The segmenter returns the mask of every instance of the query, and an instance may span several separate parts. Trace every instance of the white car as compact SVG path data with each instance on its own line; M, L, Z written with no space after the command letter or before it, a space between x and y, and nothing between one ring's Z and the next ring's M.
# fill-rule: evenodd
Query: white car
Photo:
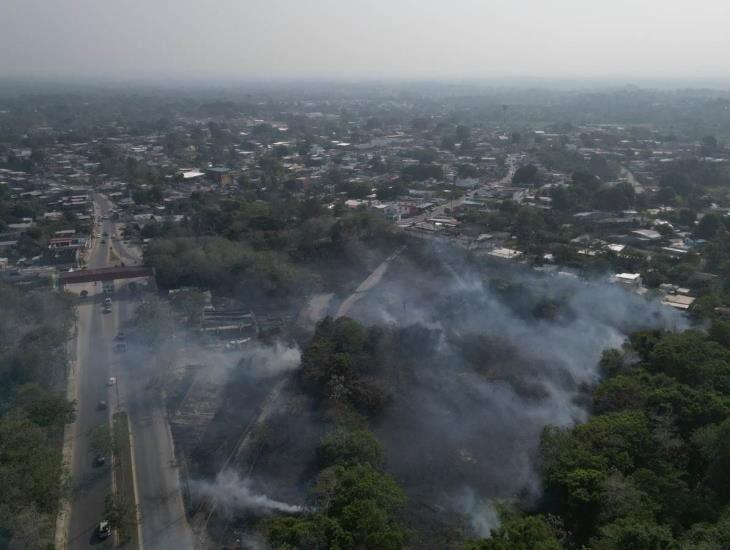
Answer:
M114 386L116 383L116 378L114 377L110 377L108 381L108 386Z

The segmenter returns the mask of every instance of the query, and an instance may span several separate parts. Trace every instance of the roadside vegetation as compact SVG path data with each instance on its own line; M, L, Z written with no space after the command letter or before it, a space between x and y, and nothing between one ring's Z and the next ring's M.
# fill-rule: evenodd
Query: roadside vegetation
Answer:
M106 515L111 525L117 532L119 543L122 548L134 549L139 548L139 543L137 525L137 514L134 495L134 482L128 417L125 412L114 413L113 422L113 438L115 493L107 497L106 504Z
M56 515L61 499L67 498L68 478L63 469L61 450L64 426L74 420L74 404L65 400L65 382L67 363L65 347L73 320L72 306L65 296L48 290L23 291L0 284L0 481L0 548L48 548L53 542Z

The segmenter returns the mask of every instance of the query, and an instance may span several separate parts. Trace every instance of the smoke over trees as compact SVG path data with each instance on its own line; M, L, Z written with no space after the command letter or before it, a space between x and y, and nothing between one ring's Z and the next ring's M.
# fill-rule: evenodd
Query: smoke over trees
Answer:
M556 435L588 418L591 405L590 387L599 382L603 369L622 369L623 357L608 353L602 362L602 350L621 346L630 332L647 328L671 329L683 325L678 315L644 299L602 283L587 283L563 277L540 277L530 273L511 272L508 280L498 271L483 279L460 261L416 267L402 261L369 296L352 307L352 318L324 319L302 353L302 363L288 398L298 406L285 408L270 421L273 440L258 458L257 468L262 476L277 477L283 448L296 448L299 456L310 456L296 473L287 474L284 479L309 478L306 493L311 510L301 518L267 519L266 528L274 547L311 547L340 539L310 539L311 533L338 532L332 522L366 547L401 547L405 538L389 538L393 546L367 546L366 537L321 499L323 483L339 488L340 473L355 469L376 479L392 477L407 497L391 518L370 524L399 532L404 525L409 533L408 544L423 548L441 548L476 535L495 535L483 548L506 548L509 541L539 536L550 549L566 536L567 528L538 518L506 518L501 528L499 512L504 506L531 509L540 505L542 492L540 444L542 430L551 425ZM651 445L651 428L646 419L623 410L586 434L586 441L599 440L618 429L624 442L614 450L618 459ZM598 394L595 407L608 410L620 403L643 399L631 383L636 392L618 396ZM588 471L585 483L597 482ZM300 428L285 428L292 422Z
M730 532L727 519L728 493L728 437L730 433L730 385L730 350L724 341L714 339L721 331L716 327L709 336L693 331L677 334L654 332L643 332L632 335L624 363L617 363L614 356L608 378L593 391L595 416L586 423L571 429L547 428L543 434L541 445L545 494L544 510L559 516L573 541L598 549L691 547L718 548L726 546ZM639 363L629 360L632 352L639 355Z

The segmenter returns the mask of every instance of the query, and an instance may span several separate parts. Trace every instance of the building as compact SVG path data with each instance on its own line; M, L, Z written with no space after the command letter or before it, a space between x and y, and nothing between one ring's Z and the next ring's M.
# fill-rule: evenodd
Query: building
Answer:
M207 168L205 172L207 177L216 183L222 185L228 185L233 181L231 169L224 167L213 167L211 168Z
M694 302L696 298L692 297L678 294L679 295L667 295L662 299L662 304L672 307L676 309L684 310L688 310Z
M503 260L513 260L520 257L523 253L517 250L506 248L496 248L486 253L491 257Z
M642 288L642 281L640 273L620 273L615 275L611 278L611 282L623 286L629 290L636 291Z

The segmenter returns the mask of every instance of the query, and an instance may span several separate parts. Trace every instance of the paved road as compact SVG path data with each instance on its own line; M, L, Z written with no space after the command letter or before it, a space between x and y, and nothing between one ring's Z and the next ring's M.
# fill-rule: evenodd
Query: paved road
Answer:
M118 314L113 308L112 314L102 314L103 292L101 284L74 285L69 290L76 292L86 289L90 296L77 309L76 359L73 374L76 383L77 417L72 429L73 439L71 510L68 543L69 548L86 548L91 544L97 544L94 528L104 517L104 505L106 496L112 492L112 482L109 456L105 466L94 466L94 452L90 444L89 432L100 427L109 426L110 416L115 403L115 394L107 384L112 375L111 360L111 343L117 330ZM98 240L88 254L87 264L90 269L108 266L108 249ZM109 539L96 548L113 548L113 541ZM108 405L106 410L101 410L98 404L104 400Z
M467 200L473 199L477 194L480 189L488 188L494 185L511 185L511 181L514 174L518 167L516 157L510 155L507 160L508 172L503 178L494 182L488 182L466 193L458 199L452 201L448 201L438 206L434 207L431 211L412 217L403 219L403 223L410 225L431 219L446 216L446 210L452 210L462 205Z
M69 548L85 548L96 543L93 529L103 517L105 496L111 492L112 480L109 467L94 468L88 434L89 430L109 422L110 415L117 407L129 413L140 527L139 532L142 545L157 550L193 548L193 539L185 517L178 470L174 462L174 446L159 389L153 382L156 375L156 365L145 351L131 347L126 354L118 354L113 351L114 338L133 318L140 295L130 291L127 284L117 281L111 314L102 314L103 289L101 284L74 285L73 291L88 290L89 298L78 307L77 359L75 367L78 417L73 427L74 444L72 466L73 487L69 534ZM123 263L131 265L141 262L141 254L138 249L113 238L118 229L116 222L104 220L99 231L108 233L108 237L96 240L89 254L87 264L90 269ZM95 203L98 218L106 216L113 205L104 196L96 196ZM109 405L109 411L99 411L97 405L104 399ZM95 548L113 547L112 541L108 540ZM112 375L118 381L113 388L107 384Z
M181 490L179 470L175 460L174 445L159 384L159 371L154 358L149 356L146 350L130 345L123 362L124 372L118 373L121 405L128 413L132 438L142 539L144 547L152 549L173 550L193 548L193 537L186 518ZM120 308L127 319L132 317L131 311L135 304L130 301L120 302Z

